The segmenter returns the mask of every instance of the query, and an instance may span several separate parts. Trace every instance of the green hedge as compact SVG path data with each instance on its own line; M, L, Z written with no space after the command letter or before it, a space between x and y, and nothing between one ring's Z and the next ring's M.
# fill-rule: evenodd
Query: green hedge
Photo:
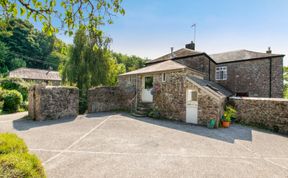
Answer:
M4 133L5 134L0 134L0 151L1 149L0 156L0 175L4 177L19 178L17 177L30 178L30 177L37 178L45 178L45 172L43 167L41 163L38 158L34 155L29 154L28 151L27 147L22 139L21 139L14 134Z
M3 104L3 111L5 111L11 113L17 112L19 110L20 106L23 101L23 99L21 93L16 90L6 90L2 96L2 99L4 103Z
M28 149L23 140L16 135L15 134L3 133L4 134L0 134L0 154L7 154L13 152L19 153L23 153L28 152Z
M0 80L0 87L1 87L6 90L16 90L21 93L24 101L27 101L28 99L28 93L29 87L29 83L25 82L23 79L15 78L5 78Z

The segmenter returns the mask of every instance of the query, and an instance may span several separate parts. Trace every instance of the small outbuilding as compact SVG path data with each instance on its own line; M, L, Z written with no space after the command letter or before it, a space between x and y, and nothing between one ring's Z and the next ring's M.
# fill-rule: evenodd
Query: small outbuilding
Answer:
M19 68L15 70L9 72L9 77L12 78L20 78L28 82L34 82L38 84L42 84L44 83L48 85L59 86L61 83L61 78L59 74L59 72L55 71L38 69L26 68Z

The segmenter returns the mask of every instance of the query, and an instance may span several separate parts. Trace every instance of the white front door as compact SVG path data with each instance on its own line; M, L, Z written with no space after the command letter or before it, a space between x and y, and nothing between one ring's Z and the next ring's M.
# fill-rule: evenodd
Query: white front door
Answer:
M142 83L142 101L145 102L153 102L153 94L152 96L151 92L153 88L153 76L145 76L144 78L143 76Z
M198 95L197 91L188 89L186 92L186 122L189 123L198 124Z

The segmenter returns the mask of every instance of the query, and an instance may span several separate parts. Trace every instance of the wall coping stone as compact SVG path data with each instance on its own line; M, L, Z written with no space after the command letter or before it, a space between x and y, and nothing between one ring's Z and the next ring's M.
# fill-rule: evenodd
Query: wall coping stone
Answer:
M251 97L229 97L230 99L239 100L252 100L267 101L281 101L288 102L288 99L280 98L265 98Z

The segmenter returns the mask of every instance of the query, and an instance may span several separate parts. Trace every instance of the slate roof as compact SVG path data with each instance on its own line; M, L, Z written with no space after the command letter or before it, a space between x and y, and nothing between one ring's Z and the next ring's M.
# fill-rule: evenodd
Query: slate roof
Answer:
M210 89L219 94L223 96L224 96L228 97L233 95L233 93L222 86L212 81L210 81L202 79L196 78L198 77L189 76L188 78L196 83L202 87Z
M59 76L59 72L55 71L42 70L38 69L26 68L19 68L15 70L9 72L9 77L26 79L35 80L46 80L61 81L61 77Z
M184 69L188 67L187 66L180 64L171 60L169 60L159 63L148 66L137 70L122 74L120 75L129 75L140 74L149 73L165 71L174 70Z
M156 63L169 60L176 58L191 56L196 55L203 54L205 53L201 52L195 51L187 48L184 48L180 49L176 51L174 51L174 56L171 55L171 53L165 55L155 59L148 62L146 63L149 64Z
M220 63L231 62L247 60L264 58L277 57L282 57L285 55L277 54L272 54L257 52L246 50L238 50L236 51L225 52L223 53L213 54L209 55L216 63Z

